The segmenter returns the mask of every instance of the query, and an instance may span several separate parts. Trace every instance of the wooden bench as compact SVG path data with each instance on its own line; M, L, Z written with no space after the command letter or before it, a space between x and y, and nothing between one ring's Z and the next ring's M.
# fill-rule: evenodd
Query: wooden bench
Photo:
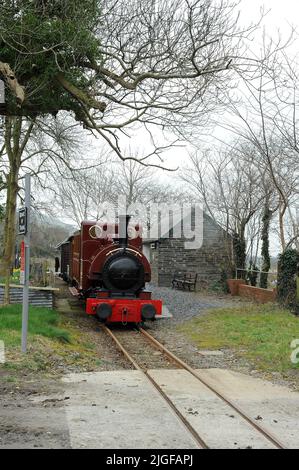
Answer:
M175 271L174 276L173 274L172 284L172 288L176 288L175 287L179 288L183 288L183 284L185 280L185 274L187 274L183 271Z
M197 280L197 276L198 276L196 272L176 271L174 274L172 281L172 288L176 288L174 287L185 289L186 287L191 291L192 287L195 292Z
M183 288L188 287L189 291L190 291L192 287L195 292L197 280L197 276L198 276L196 272L186 272L185 277Z

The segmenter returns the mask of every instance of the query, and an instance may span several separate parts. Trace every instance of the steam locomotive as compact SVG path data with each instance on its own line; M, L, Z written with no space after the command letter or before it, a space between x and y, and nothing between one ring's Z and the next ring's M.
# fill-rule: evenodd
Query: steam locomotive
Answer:
M157 316L162 315L162 300L152 300L152 293L145 288L145 284L151 280L151 270L149 262L142 252L141 226L129 224L130 216L120 216L117 224L86 222L82 222L80 231L75 233L60 245L61 259L61 277L70 284L72 293L86 300L86 314L95 315L101 322L110 323L114 322L129 323L140 323L150 320L155 320Z

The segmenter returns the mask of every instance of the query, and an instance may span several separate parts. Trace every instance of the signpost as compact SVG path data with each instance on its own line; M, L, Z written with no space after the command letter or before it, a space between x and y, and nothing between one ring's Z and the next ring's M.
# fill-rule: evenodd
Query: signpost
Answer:
M27 232L27 207L25 207L20 209L19 210L19 218L18 222L19 228L19 235L25 235Z
M23 276L23 296L22 319L22 352L25 353L27 352L28 319L29 317L29 286L30 264L30 202L31 186L30 175L26 173L25 180L25 208L19 210L19 234L24 235L24 239L21 246L21 273L24 272Z

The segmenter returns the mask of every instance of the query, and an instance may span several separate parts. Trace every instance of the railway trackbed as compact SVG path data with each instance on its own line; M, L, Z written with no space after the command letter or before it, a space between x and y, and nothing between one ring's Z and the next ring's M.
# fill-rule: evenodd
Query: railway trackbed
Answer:
M115 344L134 369L143 373L170 407L187 430L193 437L199 448L206 449L210 447L200 433L190 422L179 409L175 402L150 372L150 369L156 368L173 369L180 369L185 371L198 381L203 386L229 407L244 421L257 433L269 442L274 448L281 449L286 449L286 446L274 435L267 429L250 416L235 402L219 390L196 370L191 367L170 351L154 337L142 328L138 328L134 333L134 341L127 341L130 335L132 340L132 332L123 332L112 330L106 326L101 326L107 335L109 335ZM152 353L152 356L157 358L154 362L143 359L138 350L136 352L136 335L145 339L147 344L160 353L157 357ZM149 357L148 348L145 355Z

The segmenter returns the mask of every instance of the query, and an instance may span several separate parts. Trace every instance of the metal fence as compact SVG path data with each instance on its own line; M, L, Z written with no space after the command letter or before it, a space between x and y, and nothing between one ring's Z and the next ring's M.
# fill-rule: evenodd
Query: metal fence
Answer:
M30 288L29 293L29 301L30 305L36 306L40 306L44 307L53 308L54 302L54 290L50 289L46 289ZM23 299L23 289L18 286L11 286L10 289L10 304L21 304ZM3 304L4 298L4 286L0 284L0 305Z

